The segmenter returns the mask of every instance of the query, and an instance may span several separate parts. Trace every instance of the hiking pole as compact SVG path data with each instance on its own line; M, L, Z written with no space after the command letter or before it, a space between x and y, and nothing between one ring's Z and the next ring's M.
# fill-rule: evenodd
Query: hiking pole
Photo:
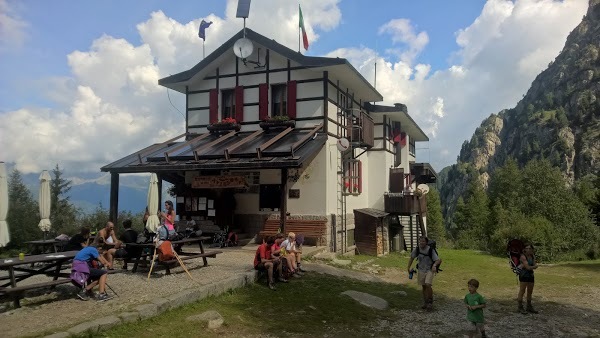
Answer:
M105 286L109 288L117 297L120 297L111 286L107 283L105 283Z
M194 280L192 276L191 275L183 262L177 253L175 251L173 252L176 258L181 266L184 270L189 276L192 280Z
M153 269L154 263L155 265L156 254L157 248L155 244L154 253L152 259L151 265L150 268L147 279L149 280L151 274Z

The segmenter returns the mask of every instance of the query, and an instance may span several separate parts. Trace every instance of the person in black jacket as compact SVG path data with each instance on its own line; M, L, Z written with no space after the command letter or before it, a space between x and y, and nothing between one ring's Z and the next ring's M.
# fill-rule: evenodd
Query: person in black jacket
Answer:
M83 247L82 243L87 242L88 242L90 234L90 228L88 227L82 227L79 233L70 238L70 239L66 245L64 246L63 251L78 251L82 249L83 249Z
M136 243L138 236L138 232L132 228L132 221L129 219L127 219L122 223L125 230L121 235L119 239L124 245L124 249L123 247L117 250L116 257L125 259L137 257L141 254L141 248L127 246L127 244L132 243ZM122 269L128 269L125 262Z

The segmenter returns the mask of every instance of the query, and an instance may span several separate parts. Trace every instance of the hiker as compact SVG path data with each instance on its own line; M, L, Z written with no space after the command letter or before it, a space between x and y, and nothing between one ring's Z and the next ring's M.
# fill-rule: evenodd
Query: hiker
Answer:
M539 313L533 307L531 303L534 286L534 270L539 268L535 259L534 248L532 244L526 243L521 256L520 257L520 265L522 265L522 271L519 277L520 287L518 295L518 311L523 314L531 313L535 314ZM527 307L523 308L523 296L526 290L527 292Z
M483 310L486 306L486 302L485 298L478 293L477 290L479 286L479 282L475 279L470 279L468 282L468 289L469 291L464 298L464 302L467 308L467 319L471 325L470 324L471 328L468 333L470 338L474 337L479 332L481 332L481 337L485 338L486 336L484 324L484 314Z
M277 269L279 276L279 281L284 282L288 282L282 276L282 265L281 259L277 258L273 258L271 254L271 248L275 241L274 236L269 236L266 241L257 248L256 253L254 259L254 266L255 270L262 271L266 271L268 275L268 287L272 290L276 290L274 283L273 274L273 270Z
M301 268L301 257L302 253L298 249L296 245L296 237L295 233L291 232L288 234L288 238L281 243L281 247L283 250L282 254L287 260L289 264L290 272L294 277L299 277L304 275L305 270Z
M281 246L280 246L284 239L284 238L283 234L279 233L275 236L275 240L274 242L271 246L271 255L272 259L279 259L281 262L282 267L282 271L279 277L285 279L286 262L285 258L281 256Z
M437 267L441 264L441 260L438 256L436 251L428 245L429 239L423 235L419 240L419 246L412 251L407 270L410 275L411 271L411 267L415 258L418 259L417 270L418 268L418 284L422 286L423 299L424 303L421 309L432 310L433 296L432 284L434 276L437 272Z
M83 247L81 243L85 242L87 243L89 239L90 235L90 228L88 227L81 227L80 232L69 239L68 243L64 246L63 251L78 251L83 249Z
M127 244L136 244L138 237L138 233L132 227L132 223L131 219L127 219L122 223L125 230L121 235L119 239L125 246L116 250L115 258L124 258L123 269L127 270L127 259L138 257L142 252L143 248L131 246L127 246Z
M96 298L97 301L105 301L113 298L107 294L105 290L107 278L107 271L93 267L95 259L107 267L111 264L100 254L95 246L88 246L87 240L81 242L83 249L76 254L73 260L72 269L73 272L80 272L88 275L85 287L80 292L76 293L79 298L85 301L89 300L89 298ZM99 293L95 297L92 290L97 284Z
M117 239L115 232L115 227L113 222L109 221L103 229L99 230L95 238L93 247L101 248L100 251L101 254L109 264L107 266L108 270L113 270L113 260L115 255L117 251L120 247L122 243Z

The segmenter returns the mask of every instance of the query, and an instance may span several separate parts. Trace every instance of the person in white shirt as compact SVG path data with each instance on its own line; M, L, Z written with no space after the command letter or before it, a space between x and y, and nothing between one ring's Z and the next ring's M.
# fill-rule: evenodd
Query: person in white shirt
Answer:
M288 266L291 268L292 272L295 276L302 276L305 271L301 266L301 257L302 253L299 247L296 242L296 235L292 232L290 232L287 239L282 242L280 246L284 252L282 255L286 258L288 262Z

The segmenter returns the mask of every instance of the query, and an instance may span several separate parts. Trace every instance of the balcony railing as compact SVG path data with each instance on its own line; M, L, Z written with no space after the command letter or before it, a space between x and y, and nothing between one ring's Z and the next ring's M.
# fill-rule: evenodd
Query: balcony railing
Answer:
M361 111L351 111L351 113L347 119L347 125L349 140L350 142L359 146L360 147L365 147L369 148L374 146L374 123L371 117L367 114Z

